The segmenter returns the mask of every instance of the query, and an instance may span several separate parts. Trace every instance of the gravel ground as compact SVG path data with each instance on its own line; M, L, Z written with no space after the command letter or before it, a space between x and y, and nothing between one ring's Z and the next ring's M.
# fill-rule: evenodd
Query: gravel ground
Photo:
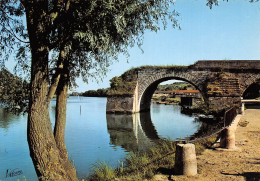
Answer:
M236 145L239 149L239 151L222 151L211 149L206 149L201 155L197 156L198 166L198 175L190 177L184 176L161 175L157 175L151 180L158 181L170 180L179 181L188 180L190 181L195 180L212 181L216 180L217 181L223 180L234 181L260 181L260 109L247 109L242 117L240 121L247 121L249 122L246 127L238 126L236 133Z

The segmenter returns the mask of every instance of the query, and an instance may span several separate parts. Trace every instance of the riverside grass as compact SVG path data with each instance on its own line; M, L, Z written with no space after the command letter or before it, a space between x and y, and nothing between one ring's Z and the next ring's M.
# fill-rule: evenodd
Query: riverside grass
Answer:
M176 146L177 142L174 142L168 139L157 142L157 146L149 149L145 152L141 153L142 152L136 153L131 152L127 154L124 161L118 161L120 162L119 166L114 169L105 162L100 162L96 164L93 168L93 172L87 180L94 181L107 181L112 180L125 181L129 181L148 180L152 179L155 174L159 173L163 170L167 172L167 175L173 174L173 170L175 161L175 154ZM195 142L196 153L197 155L201 154L204 150L214 144L220 134L216 134L206 139ZM179 143L184 143L180 141Z
M174 155L176 143L172 142L168 140L165 140L161 142L155 147L149 149L145 152L141 153L142 152L136 153L131 152L126 155L125 160L121 162L120 166L114 169L109 170L110 172L103 170L103 172L98 172L103 168L109 167L107 164L103 162L102 165L96 163L97 168L93 169L94 173L87 179L92 181L97 180L101 181L106 180L136 180L151 179L155 174L157 169L162 166L170 168L174 162ZM162 158L165 154L166 153L173 153L167 157ZM110 175L115 175L112 179Z

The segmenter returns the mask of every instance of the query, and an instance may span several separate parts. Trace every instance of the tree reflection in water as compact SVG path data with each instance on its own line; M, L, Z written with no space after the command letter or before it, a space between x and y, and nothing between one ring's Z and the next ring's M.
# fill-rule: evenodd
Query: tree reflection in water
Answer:
M8 130L9 127L16 124L21 118L22 120L23 115L22 114L18 114L16 115L11 112L9 112L3 108L0 108L0 128L2 128L6 130Z

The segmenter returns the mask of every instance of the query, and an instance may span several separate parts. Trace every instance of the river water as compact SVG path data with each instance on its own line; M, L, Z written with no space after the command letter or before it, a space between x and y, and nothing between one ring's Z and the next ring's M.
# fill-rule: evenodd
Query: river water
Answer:
M167 105L151 104L151 112L131 115L122 115L106 114L106 98L86 97L69 97L67 105L67 114L66 133L65 138L70 160L72 160L77 170L79 178L87 177L95 163L100 162L106 162L113 166L119 165L119 160L122 160L127 153L131 151L142 151L154 145L154 140L166 138L174 139L188 137L197 131L200 127L200 123L194 121L194 117L186 115L180 113L180 107L176 105ZM26 132L27 122L27 115L15 115L6 112L0 108L0 180L15 180L19 179L21 181L25 179L28 181L33 180L38 180L29 154ZM53 101L50 108L50 113L52 124L54 126L55 108L55 102ZM10 174L12 171L20 174L11 176Z

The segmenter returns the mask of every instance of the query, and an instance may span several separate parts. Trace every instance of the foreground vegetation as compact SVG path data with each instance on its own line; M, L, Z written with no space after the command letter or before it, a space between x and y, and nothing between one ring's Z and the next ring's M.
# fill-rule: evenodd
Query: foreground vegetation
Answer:
M125 159L119 162L119 167L113 168L106 163L101 162L96 164L93 168L93 174L87 180L97 180L101 181L106 180L139 180L152 179L154 175L161 173L162 174L168 174L166 175L174 174L175 155L176 145L178 143L184 143L183 139L177 142L169 140L162 140L158 141L155 147L151 148L145 152L141 152L135 153L132 152L127 155ZM204 139L195 141L196 154L198 155L202 153L206 148L211 147L215 143L219 136L219 133L218 133ZM193 135L191 139L194 140L209 135L217 130L222 126L221 122L213 125L203 123L200 129L197 133ZM208 128L211 127L211 129Z
M117 179L122 180L137 180L152 179L153 176L159 173L170 175L170 174L174 174L175 152L177 142L169 141L170 140L165 140L161 142L155 147L150 149L144 153L129 153L126 157L124 161L120 161L120 166L113 168L106 163L102 162L96 164L93 169L93 174L87 179L94 181L113 180ZM207 148L213 144L216 140L218 135L215 135L211 137L194 143L196 148L196 153L200 154Z

